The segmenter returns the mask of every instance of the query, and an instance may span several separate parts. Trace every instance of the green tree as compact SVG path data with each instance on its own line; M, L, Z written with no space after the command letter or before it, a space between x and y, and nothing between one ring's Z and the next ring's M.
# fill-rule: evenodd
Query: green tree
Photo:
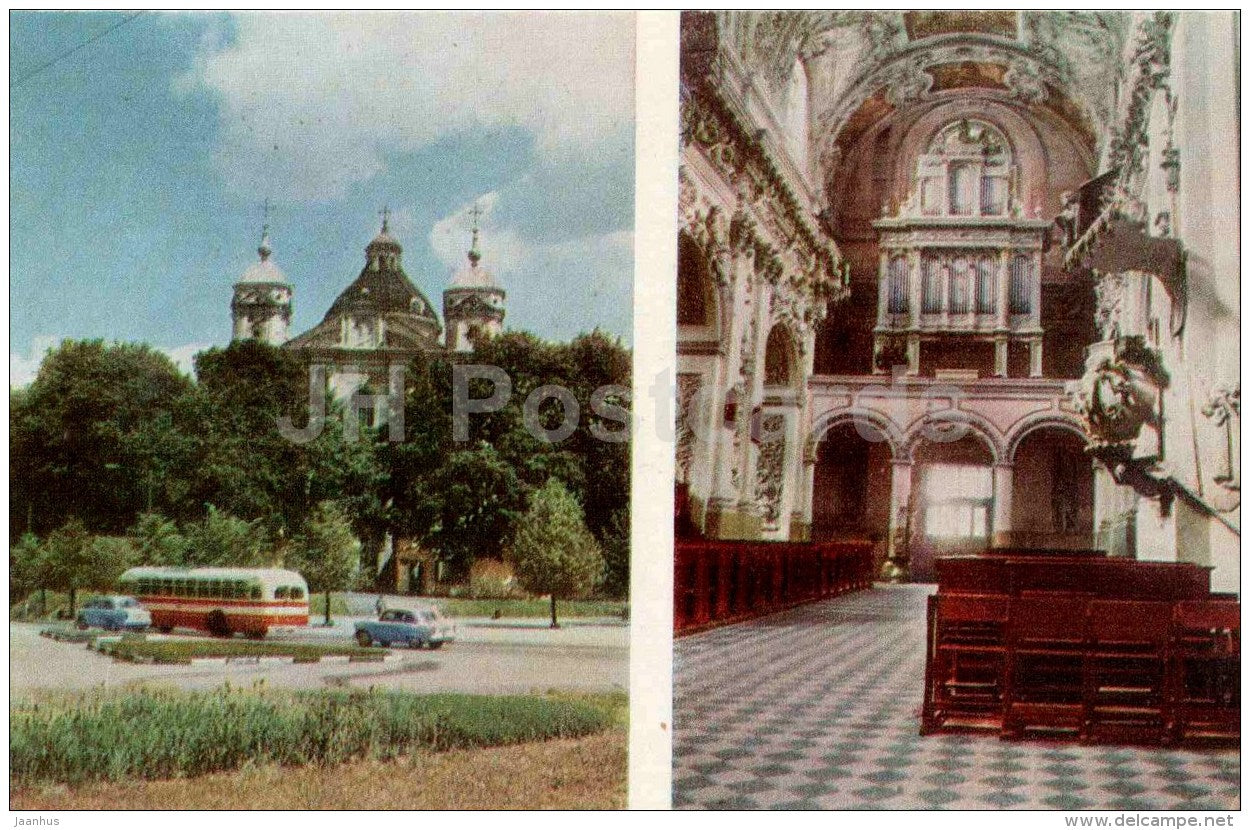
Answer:
M585 596L593 589L604 568L604 561L598 544L585 525L581 506L560 481L551 479L533 495L529 509L519 522L511 549L511 554L517 577L523 587L533 593L551 595L551 628L558 628L557 598L567 599Z
M606 595L619 598L627 598L629 590L630 556L631 547L629 511L626 507L616 510L601 543L605 566L601 586Z
M71 517L79 517L88 532L119 533L132 524L140 509L164 504L162 484L173 465L164 453L171 444L172 414L192 384L165 355L145 345L66 340L46 355L34 381L27 388L10 393L11 481L10 497L13 532L30 531L41 536L64 524Z
M527 333L512 332L482 342L475 354L417 358L409 371L405 415L406 441L378 446L378 461L385 474L380 501L386 530L436 551L454 574L464 576L476 555L495 553L502 541L511 538L529 496L553 478L560 479L586 509L585 521L596 538L607 545L613 514L627 508L629 493L628 442L602 440L593 431L620 434L624 426L596 413L591 403L596 391L605 386L617 387L608 402L629 409L630 355L618 342L598 333L580 336L569 344L549 343ZM458 360L501 367L512 382L512 398L498 411L471 416L469 442L452 440L452 377ZM534 436L526 429L524 407L528 394L542 385L558 385L570 390L578 403L578 427L566 440L552 443ZM565 415L559 402L549 399L538 408L538 421L546 430L558 426ZM470 383L473 398L491 394L489 382ZM624 571L618 579L628 581L627 557Z
M9 562L9 593L11 606L27 598L33 591L43 588L41 571L42 565L42 547L37 537L28 532L22 535L16 543L10 545Z
M354 535L346 513L339 504L324 500L311 514L301 532L292 539L286 559L286 566L302 574L308 583L310 592L324 592L324 613L326 626L331 624L331 591L348 589L352 586L359 567L360 543Z
M308 368L296 353L252 340L235 342L225 349L210 349L195 356L198 382L194 415L183 431L195 430L192 499L200 504L211 503L239 518L260 521L269 533L282 538L297 532L310 512L323 500L333 499L347 509L354 524L363 529L378 513L379 476L373 439L348 441L339 418L330 413L319 436L305 444L290 440L279 431L278 418L287 418L300 427L308 418Z
M210 504L205 518L188 526L186 532L188 545L185 564L189 566L256 567L276 565L280 558L269 548L269 536L258 521L249 522L219 510Z
M114 586L117 579L133 560L133 551L126 539L118 537L93 536L87 532L81 520L73 519L49 535L44 544L43 577L48 587L68 593L71 617L76 613L77 592L86 589L108 590Z
M178 528L175 522L156 512L145 512L140 514L138 520L128 533L134 545L137 561L145 565L160 566L178 566L186 564L190 545L188 539Z

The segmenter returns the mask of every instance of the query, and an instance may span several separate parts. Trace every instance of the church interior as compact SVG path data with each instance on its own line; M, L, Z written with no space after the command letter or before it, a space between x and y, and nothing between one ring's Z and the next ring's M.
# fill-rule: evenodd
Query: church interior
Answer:
M675 802L676 806L1095 807L1221 808L1239 805L1239 742L1240 502L1239 20L1237 13L941 11L684 12L682 20L677 327L678 428L675 493ZM962 760L985 773L919 776L926 757L986 753ZM853 666L872 635L891 647L855 674L828 656L840 652ZM890 767L885 735L909 761ZM733 705L759 717L731 724Z

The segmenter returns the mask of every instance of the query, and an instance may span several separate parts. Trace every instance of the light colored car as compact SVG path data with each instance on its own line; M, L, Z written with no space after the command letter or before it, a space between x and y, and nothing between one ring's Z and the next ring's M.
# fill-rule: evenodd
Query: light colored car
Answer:
M455 640L456 627L453 622L441 614L435 607L415 609L385 609L376 621L364 621L355 623L355 639L362 646L403 644L413 648L418 648L425 645L432 649L437 649Z
M78 612L76 622L78 629L100 628L112 631L129 630L144 630L151 626L151 615L133 596L99 596L86 602Z

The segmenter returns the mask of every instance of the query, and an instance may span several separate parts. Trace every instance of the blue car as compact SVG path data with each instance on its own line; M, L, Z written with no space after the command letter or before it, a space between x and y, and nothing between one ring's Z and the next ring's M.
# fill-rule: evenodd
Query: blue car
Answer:
M99 628L111 631L130 630L146 630L151 624L151 614L132 596L104 596L92 599L85 603L77 614L76 623L79 629Z
M367 647L377 644L385 646L402 644L412 648L427 646L432 649L437 649L455 640L455 625L435 608L413 609L391 609L383 611L377 621L364 621L355 623L355 639L362 646Z

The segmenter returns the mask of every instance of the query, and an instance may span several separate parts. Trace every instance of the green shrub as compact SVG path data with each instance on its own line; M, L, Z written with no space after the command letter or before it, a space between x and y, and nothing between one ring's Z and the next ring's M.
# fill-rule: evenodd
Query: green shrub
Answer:
M92 780L162 779L235 769L247 763L333 764L359 758L387 760L420 748L440 750L504 745L560 737L577 737L602 731L612 725L612 716L602 708L578 701L530 696L421 695L370 690L296 692L226 689L209 692L162 690L112 691L99 689L84 693L58 695L10 703L10 774L12 783L56 782L74 784Z

